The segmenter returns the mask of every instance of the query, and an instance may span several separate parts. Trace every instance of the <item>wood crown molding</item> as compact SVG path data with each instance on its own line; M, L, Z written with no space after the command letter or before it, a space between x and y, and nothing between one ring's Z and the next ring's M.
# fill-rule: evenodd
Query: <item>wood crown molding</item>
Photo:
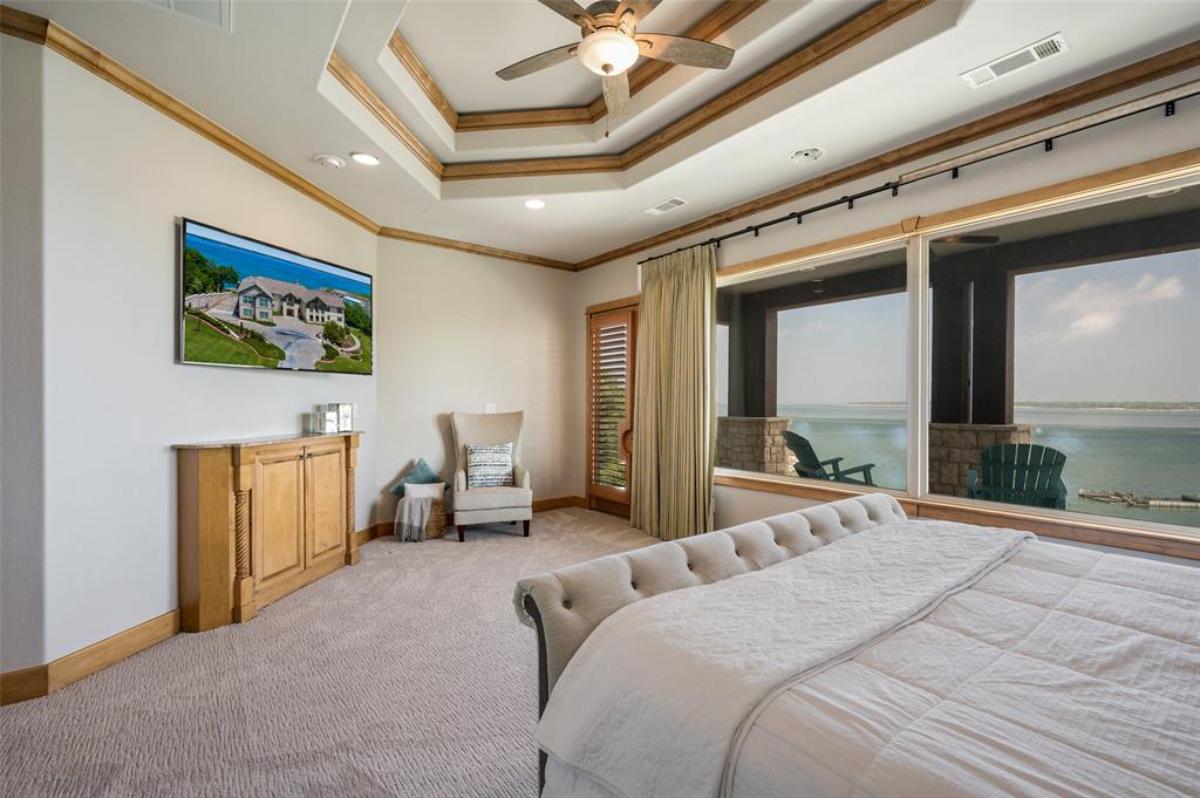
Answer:
M430 236L397 228L385 228L343 201L272 159L242 139L156 86L52 21L0 4L0 33L45 46L128 93L153 108L327 208L374 234L485 255L500 259L535 265L572 269L570 264L473 243Z
M388 46L414 78L451 127L457 131L475 131L592 123L607 116L607 110L602 94L586 105L522 110L500 110L458 113L453 109L424 66L400 33L396 30ZM765 4L767 0L727 0L681 34L689 38L711 42ZM670 63L645 58L629 72L630 94L635 95L675 67Z
M443 174L443 166L437 157L403 122L343 58L338 52L334 51L330 55L326 69L355 99L372 113L390 133L402 142L405 146L434 176L441 178Z
M1056 538L1189 559L1200 559L1200 539L1181 534L1140 530L1098 521L1072 518L1060 518L992 504L972 504L930 496L916 499L888 491L881 491L894 495L909 516L1020 529ZM715 485L745 490L771 493L824 502L880 491L876 489L855 489L844 484L832 485L760 475L718 473L714 478Z
M382 226L259 151L252 146L52 22L0 4L0 33L49 47L296 190L378 236L398 239L533 265L564 270L583 270L740 219L819 191L994 134L1001 131L1200 65L1200 41L1196 41L967 123L835 171L740 204L695 221L609 251L575 264L402 229ZM782 257L802 257L794 250L762 261L777 260ZM828 248L828 243L810 249Z
M570 263L532 255L449 239L397 228L381 227L377 233L381 237L402 240L424 245L460 251L527 264L573 272L576 268Z
M876 35L930 4L933 0L882 0L811 42L800 47L716 97L617 154L447 163L440 162L373 89L335 51L327 64L327 70L441 181L448 181L624 171L743 106ZM442 115L457 130L476 130L590 122L604 115L602 98L587 106L538 110L486 112L470 116L455 111L403 37L395 33L388 45ZM695 27L712 38L761 5L756 3L727 3ZM648 62L631 71L631 95L664 74L672 65L661 62Z
M526 159L452 163L444 163L441 177L444 181L539 175L556 175L588 172L625 171L730 113L873 37L931 4L933 0L883 0L787 55L623 151L613 155Z
M577 270L584 270L719 226L788 203L805 196L962 145L1113 94L1200 65L1200 41L1193 42L1083 81L1033 100L1019 104L797 184L736 205L694 221L606 252L577 263Z

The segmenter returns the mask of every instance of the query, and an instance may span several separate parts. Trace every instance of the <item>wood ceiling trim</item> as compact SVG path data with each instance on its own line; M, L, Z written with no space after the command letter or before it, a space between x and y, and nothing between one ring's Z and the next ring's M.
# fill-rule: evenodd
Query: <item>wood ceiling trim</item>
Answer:
M459 131L476 131L547 126L589 124L605 117L607 112L602 94L585 106L563 106L555 108L455 113L455 129ZM704 41L712 41L765 4L767 0L727 0L709 14L686 30L682 35ZM673 64L645 58L629 72L630 94L635 95L672 69ZM419 84L423 82L418 74L428 75L427 71L413 53L412 59L415 63L410 72ZM404 38L397 32L393 35L392 48L396 53L395 40ZM402 64L409 68L409 60L396 54ZM444 98L442 92L429 80L437 96ZM436 101L427 89L426 93L437 106ZM408 53L412 52L405 42Z
M459 122L459 115L442 92L414 51L397 29L389 39L389 48L405 68L450 127L457 130Z
M4 6L0 6L0 33L8 35L38 44L44 45L47 40L49 25L49 20Z
M457 131L462 132L541 127L564 125L590 124L593 120L589 107L584 106L541 109L477 112L458 114Z
M507 260L549 268L574 272L575 266L570 263L492 247L464 242L454 239L445 238L391 227L382 227L377 234L382 237L400 240Z
M7 7L0 7L1 32L36 41L20 33L44 28L45 32L41 43L45 46L166 115L184 126L371 232L378 232L379 225L356 209L275 161L242 139L79 38L56 23Z
M619 172L625 168L621 154L592 156L532 159L524 159L516 161L490 161L444 164L442 178L446 181L473 179L610 172Z
M356 99L376 117L378 121L403 143L425 168L438 178L442 177L443 165L435 154L417 137L391 109L335 50L327 61L326 69Z
M584 270L734 221L820 191L892 168L904 163L929 156L1137 86L1200 65L1200 40L1075 84L1031 101L1025 102L789 187L734 206L694 221L581 261L576 268Z
M933 0L883 0L751 76L741 83L616 155L464 162L444 165L443 180L487 179L520 176L627 170L715 121L876 35L931 4Z
M874 36L931 4L933 0L886 0L871 7L808 44L799 48L716 98L633 146L622 154L625 168L631 167L725 115L749 103Z
M383 227L351 206L282 165L224 128L55 23L41 17L0 5L0 33L45 46L128 93L182 125L242 159L316 202L376 235L407 240L426 245L458 250L516 262L558 269L574 270L572 264L522 253L451 239L436 237L397 228Z

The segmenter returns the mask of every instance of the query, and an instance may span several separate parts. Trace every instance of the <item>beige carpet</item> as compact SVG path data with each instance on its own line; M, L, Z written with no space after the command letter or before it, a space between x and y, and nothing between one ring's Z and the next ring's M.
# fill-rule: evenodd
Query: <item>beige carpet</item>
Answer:
M3 796L174 796L536 796L536 663L535 632L517 622L510 599L518 577L654 542L619 519L574 508L536 515L529 540L507 525L469 529L467 543L442 540L403 544L385 538L363 546L361 561L267 607L253 622L205 633L181 635L48 697L0 709Z

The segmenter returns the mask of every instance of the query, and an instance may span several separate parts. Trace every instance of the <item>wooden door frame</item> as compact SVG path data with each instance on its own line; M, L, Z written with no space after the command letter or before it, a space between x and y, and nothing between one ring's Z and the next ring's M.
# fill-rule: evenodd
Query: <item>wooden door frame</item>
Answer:
M585 307L585 332L586 348L585 387L586 405L585 428L585 492L588 509L594 509L629 517L629 498L632 470L631 463L627 473L627 486L623 496L618 497L615 490L606 497L604 489L597 493L592 479L593 451L592 431L594 418L594 407L592 387L593 365L591 339L594 320L610 314L630 312L628 388L627 410L632 424L632 409L635 374L635 357L637 337L637 315L640 308L640 294Z

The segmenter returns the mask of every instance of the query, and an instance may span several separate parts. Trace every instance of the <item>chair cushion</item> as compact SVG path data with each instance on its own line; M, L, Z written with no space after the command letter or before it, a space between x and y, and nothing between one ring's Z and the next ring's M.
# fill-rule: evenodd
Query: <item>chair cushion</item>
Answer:
M532 503L532 490L523 488L509 487L486 487L482 488L472 488L455 494L455 511L461 510L465 511L474 510L529 507Z
M485 487L513 486L513 442L497 444L477 445L467 444L467 484L469 489Z

